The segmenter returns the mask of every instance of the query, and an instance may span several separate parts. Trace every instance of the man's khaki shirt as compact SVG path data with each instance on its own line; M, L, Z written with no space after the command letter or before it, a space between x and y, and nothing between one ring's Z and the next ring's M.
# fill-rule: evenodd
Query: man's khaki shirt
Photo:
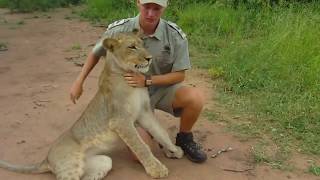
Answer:
M160 19L159 23L154 34L152 35L142 37L145 47L151 54L153 56L151 66L149 72L146 74L154 75L165 74L167 73L181 71L189 69L191 67L190 63L188 47L188 42L186 36L179 27L175 24L166 20ZM97 57L106 56L106 51L102 44L102 40L107 37L111 37L117 33L122 32L130 32L134 29L140 29L139 22L139 15L136 17L117 21L109 25L106 31L101 39L100 39L92 50L95 56Z

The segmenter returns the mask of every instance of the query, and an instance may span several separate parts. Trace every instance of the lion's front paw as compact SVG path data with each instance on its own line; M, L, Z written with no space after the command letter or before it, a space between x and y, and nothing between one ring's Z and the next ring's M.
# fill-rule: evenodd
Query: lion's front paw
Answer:
M179 159L183 157L184 153L182 149L180 148L182 147L176 146L176 150L174 152L167 150L169 149L164 149L164 151L165 155L169 158L179 158Z
M146 166L146 170L147 174L148 174L153 178L160 178L167 177L169 173L169 171L166 166L165 166L159 161L155 161L151 166L147 167Z

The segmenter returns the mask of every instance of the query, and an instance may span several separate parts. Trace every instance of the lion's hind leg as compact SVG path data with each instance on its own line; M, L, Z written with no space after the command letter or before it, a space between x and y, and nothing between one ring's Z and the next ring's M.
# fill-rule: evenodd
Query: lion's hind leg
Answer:
M55 165L54 174L56 175L57 179L58 180L80 180L84 173L84 167L83 169L84 164L85 163L81 160L77 158L76 159L66 158L65 160L56 162Z
M74 141L72 137L67 135L55 144L51 149L48 154L48 161L52 170L52 172L56 175L57 179L58 180L80 180L84 173L85 161L85 155L83 151L81 149L78 143Z
M110 157L103 155L96 155L88 157L87 158L85 162L85 173L82 179L80 180L100 180L104 178L111 169L112 167L112 161Z

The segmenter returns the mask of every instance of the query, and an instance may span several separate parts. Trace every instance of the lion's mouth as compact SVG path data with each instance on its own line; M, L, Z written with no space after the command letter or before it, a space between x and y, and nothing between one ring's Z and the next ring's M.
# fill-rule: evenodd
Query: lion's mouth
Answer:
M140 64L136 64L134 67L139 71L143 73L146 73L149 69L150 62L145 62L147 63Z
M146 68L149 66L149 63L145 64L139 64L135 65L136 70L137 69L141 69Z

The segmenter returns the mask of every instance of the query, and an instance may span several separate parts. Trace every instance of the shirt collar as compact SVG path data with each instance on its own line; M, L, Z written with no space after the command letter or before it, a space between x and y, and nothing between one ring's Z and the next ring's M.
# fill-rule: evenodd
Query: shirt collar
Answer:
M154 37L159 40L162 40L163 38L163 33L164 23L163 19L160 19L159 23L156 29L154 34L145 36L142 38ZM141 29L139 23L139 16L141 15L136 15L138 16L134 17L134 27L138 29Z

